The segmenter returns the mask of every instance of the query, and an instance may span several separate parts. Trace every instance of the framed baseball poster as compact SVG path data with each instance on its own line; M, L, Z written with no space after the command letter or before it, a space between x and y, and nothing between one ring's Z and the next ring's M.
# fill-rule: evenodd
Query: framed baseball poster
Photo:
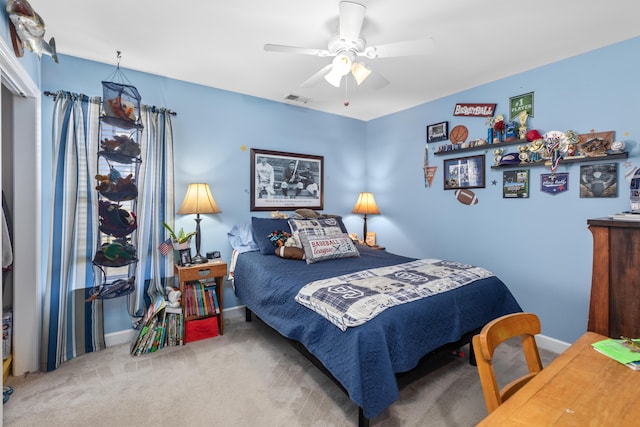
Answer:
M251 183L250 206L251 211L293 210L302 208L323 210L323 194L324 158L320 156L272 151L256 149L251 149L250 156L251 167L250 178Z

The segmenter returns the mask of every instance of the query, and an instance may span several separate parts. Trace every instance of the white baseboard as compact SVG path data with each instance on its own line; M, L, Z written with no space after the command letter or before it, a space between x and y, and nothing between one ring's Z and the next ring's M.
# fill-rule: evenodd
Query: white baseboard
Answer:
M106 334L105 335L105 343L106 347L109 347L122 344L128 343L132 343L137 333L137 331L133 329L129 329ZM222 310L226 319L240 317L244 317L244 305Z
M236 318L244 318L245 314L244 315L245 311L244 312L245 306L243 305L239 305L241 306L236 306L228 309L224 309L223 311L225 319Z
M537 335L536 340L538 347L558 354L564 352L571 344L543 335ZM105 343L107 347L132 342L137 332L132 329L115 332L105 335ZM244 305L238 306L223 310L224 316L227 319L244 318Z
M547 350L555 353L560 354L566 350L571 344L543 335L536 335L536 342L539 348Z
M137 334L137 331L133 329L126 330L105 334L105 343L106 347L109 347L126 343L131 343Z

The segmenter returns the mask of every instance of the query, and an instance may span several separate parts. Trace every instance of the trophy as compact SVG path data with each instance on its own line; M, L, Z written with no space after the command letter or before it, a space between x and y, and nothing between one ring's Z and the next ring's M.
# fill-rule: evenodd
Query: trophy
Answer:
M520 126L518 129L519 135L519 139L525 139L526 137L527 128L526 127L526 123L528 118L528 114L526 111L522 111L518 116Z

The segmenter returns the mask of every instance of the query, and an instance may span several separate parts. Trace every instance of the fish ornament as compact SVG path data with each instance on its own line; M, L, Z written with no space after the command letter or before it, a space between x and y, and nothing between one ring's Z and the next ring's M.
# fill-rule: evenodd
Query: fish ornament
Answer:
M14 51L17 57L22 57L24 48L36 53L40 60L43 53L50 56L58 64L58 59L56 51L55 40L53 37L47 42L43 39L45 32L45 25L40 15L35 12L27 0L8 0L6 10L9 15L10 23L10 30Z

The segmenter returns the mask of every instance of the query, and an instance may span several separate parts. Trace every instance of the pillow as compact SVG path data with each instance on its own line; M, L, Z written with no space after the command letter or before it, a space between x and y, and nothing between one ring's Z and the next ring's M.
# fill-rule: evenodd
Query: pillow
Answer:
M321 217L321 214L314 210L312 209L302 208L300 209L296 209L294 212L294 219L316 219Z
M307 219L330 218L334 218L338 223L340 227L344 233L348 233L348 232L342 221L342 217L338 215L328 214L321 214L314 210L305 208L303 209L295 209L293 219Z
M275 255L276 255L282 258L296 260L301 260L305 258L305 253L303 249L296 247L287 247L283 246L275 249Z
M270 234L275 230L288 230L289 228L288 219L277 219L253 217L252 216L253 239L258 245L260 253L264 255L274 255L274 247L269 237Z
M359 252L352 240L345 232L339 235L326 235L328 236L300 234L300 236L305 255L306 262L309 264L332 259L355 257L360 257Z
M292 234L298 247L302 247L300 236L304 234L311 235L337 235L345 233L341 228L337 219L335 218L320 218L318 219L312 219L300 220L292 219L288 221Z
M233 249L237 250L240 253L259 250L258 244L254 241L251 224L247 222L239 225L234 225L231 230L227 233L229 242Z

